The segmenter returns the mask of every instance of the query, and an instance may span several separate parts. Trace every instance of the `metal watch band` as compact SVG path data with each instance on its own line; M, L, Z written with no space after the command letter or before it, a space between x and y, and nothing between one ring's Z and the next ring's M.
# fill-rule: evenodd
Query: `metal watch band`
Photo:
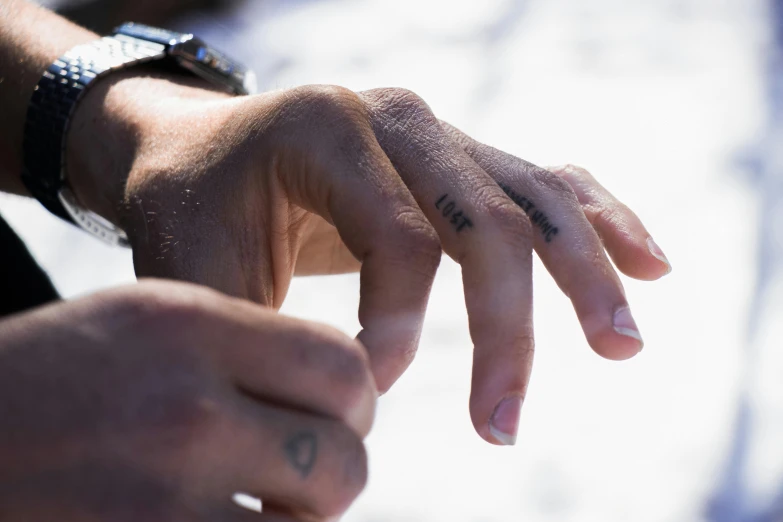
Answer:
M65 220L79 225L110 243L126 245L127 239L121 230L93 213L81 210L76 203L76 199L66 186L64 178L65 140L73 111L88 88L95 80L117 70L164 57L166 51L163 45L122 35L117 35L73 48L49 66L34 90L28 109L23 140L23 167L22 180L27 188L49 211Z

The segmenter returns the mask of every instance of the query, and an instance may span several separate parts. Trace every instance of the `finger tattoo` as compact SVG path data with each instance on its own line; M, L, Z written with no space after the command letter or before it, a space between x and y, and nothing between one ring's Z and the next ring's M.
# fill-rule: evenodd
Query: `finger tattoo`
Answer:
M444 194L435 202L435 208L441 211L442 215L453 225L458 233L467 228L473 228L473 223L465 213L457 207L457 203L453 199L449 198L449 194Z
M553 224L542 210L536 208L536 205L526 197L521 195L505 184L498 183L502 190L519 206L525 211L534 227L540 230L544 237L546 242L550 243L559 232L559 228Z
M317 456L318 447L316 434L310 430L296 433L287 439L284 445L284 450L287 458L292 467L298 471L303 479L307 478L312 470Z

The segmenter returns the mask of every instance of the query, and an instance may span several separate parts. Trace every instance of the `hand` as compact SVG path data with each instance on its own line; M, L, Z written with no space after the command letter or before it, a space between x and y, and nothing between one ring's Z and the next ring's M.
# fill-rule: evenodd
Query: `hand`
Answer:
M331 328L284 317L252 304L194 286L177 283L146 282L139 285L51 306L0 323L0 519L19 521L170 521L319 520L342 513L365 485L367 469L362 439L371 427L377 394L362 346ZM231 504L231 496L240 491L263 499L264 515L257 517Z
M650 280L665 274L669 265L655 258L648 247L649 235L636 217L581 170L565 169L560 176L476 142L435 118L426 103L408 90L384 89L357 94L337 87L307 87L236 98L159 79L131 77L95 89L77 114L69 145L69 171L82 201L121 225L130 234L137 273L193 281L271 306L281 306L293 274L322 274L361 270L360 339L369 351L372 370L380 391L386 391L408 366L416 350L431 284L443 250L461 264L472 339L475 343L471 416L478 434L494 444L512 444L532 362L533 340L531 275L533 247L573 303L591 347L611 360L633 357L643 346L619 279L604 251L605 245L623 272ZM113 160L101 159L96 150L110 151Z

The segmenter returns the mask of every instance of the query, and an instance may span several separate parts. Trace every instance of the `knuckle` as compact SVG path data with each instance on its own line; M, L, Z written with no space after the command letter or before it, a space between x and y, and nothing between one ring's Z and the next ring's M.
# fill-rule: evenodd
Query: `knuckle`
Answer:
M293 104L295 113L305 121L314 121L320 124L336 130L343 129L351 129L367 121L366 108L360 97L352 91L343 87L326 85L300 87L294 90L289 100Z
M601 229L613 226L621 216L621 208L617 208L612 206L603 206L600 208L596 209L592 212L587 213L590 222L592 226L598 229Z
M571 164L568 164L551 168L550 171L563 178L576 180L589 179L593 177L585 168Z
M296 364L301 368L318 375L326 381L326 389L330 389L329 398L331 403L337 410L338 414L346 415L364 396L368 387L373 386L368 358L359 342L350 338L338 330L327 325L319 325L310 331L310 338L291 347L296 351Z
M190 284L175 282L153 281L141 281L138 285L114 293L107 304L106 311L118 323L141 332L165 327L169 329L178 324L197 325L208 313L209 308L206 304L223 297L215 291Z
M522 209L518 206L500 190L490 186L490 188L479 191L479 200L482 206L493 221L504 235L514 238L520 242L520 246L528 250L532 248L532 225L528 217Z
M386 107L395 107L404 109L425 110L429 110L428 104L417 94L409 89L401 88L388 88L386 89L382 89L380 94L386 102Z
M411 90L400 88L386 88L373 91L372 96L376 101L376 105L385 116L398 122L404 126L428 124L434 125L439 124L430 107L425 100Z
M442 254L441 244L437 233L421 212L416 210L399 211L395 218L395 228L403 247L402 253L407 260L412 263L423 276L432 277L437 270L441 260Z
M322 509L325 516L333 516L342 514L351 504L366 486L368 477L367 451L360 438L349 428L342 424L337 424L331 431L329 438L331 442L334 459L333 467L327 471L329 475L328 479L334 490L322 500Z
M590 175L587 169L583 168L583 167L572 164L567 164L561 168L567 173L578 175Z
M536 183L549 191L568 198L571 199L576 200L576 195L570 184L563 178L549 171L540 168L536 168L532 170L531 176Z
M100 306L105 315L112 318L112 323L119 325L128 325L133 326L144 323L155 317L156 300L155 287L149 283L143 283L136 286L119 289L107 294L97 295L95 299L100 299Z
M535 350L535 336L532 327L523 329L521 332L515 334L510 341L509 345L511 353L519 358L531 357Z
M216 439L220 439L221 433L230 428L231 423L218 399L192 386L185 385L178 389L176 394L158 402L155 408L149 408L144 414L150 424L161 426L171 435L168 445L161 440L163 448L175 454L187 449L193 445L209 445Z
M474 328L486 344L486 349L474 351L474 360L481 362L491 362L497 359L498 355L515 360L522 360L531 356L535 350L535 337L531 318L520 322L528 324L515 324L509 328L498 328L497 321L488 320Z
M345 342L333 347L326 370L334 392L333 396L345 414L349 412L362 398L366 389L371 384L369 364L367 358L355 342Z

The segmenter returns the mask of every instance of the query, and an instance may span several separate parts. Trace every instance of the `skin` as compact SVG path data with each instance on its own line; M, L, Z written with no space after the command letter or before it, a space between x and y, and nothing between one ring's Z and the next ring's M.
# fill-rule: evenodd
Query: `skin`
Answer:
M364 349L358 342L329 327L283 317L270 310L191 284L152 281L50 306L0 322L0 415L11 429L0 429L0 517L4 520L123 521L140 520L159 521L244 520L228 500L238 490L263 498L266 515L253 519L319 520L342 513L363 488L367 478L366 455L362 440L372 424L377 393Z
M361 273L360 342L377 389L384 393L408 367L416 351L431 285L443 251L461 264L472 339L475 345L470 414L477 433L492 444L513 444L533 361L532 258L534 250L572 303L590 346L600 355L617 361L635 356L643 346L611 257L620 271L638 279L654 280L671 270L638 218L582 169L570 166L546 170L480 143L437 118L423 99L405 89L381 89L358 93L334 86L310 86L243 97L229 97L192 78L137 68L96 82L76 109L66 143L66 167L69 183L82 204L124 228L131 240L136 274L197 283L273 310L281 306L293 275ZM22 194L20 153L27 101L43 69L67 49L97 37L44 10L13 0L0 6L0 108L8 117L0 132L0 189ZM153 330L162 342L137 329L105 331L100 339L120 339L130 354L150 344L162 347L188 323L201 332L198 317L185 323L172 319ZM257 439L292 457L298 474L310 466L307 455L265 435ZM327 516L345 507L349 495L341 496L324 487L316 492L334 503L301 516ZM46 345L45 329L18 327L17 345ZM145 390L131 387L126 395L115 388L101 390L122 408ZM48 328L67 328L72 322L65 311L41 323ZM84 339L63 336L58 346L74 350L76 362ZM244 462L228 463L225 475L245 476ZM25 406L28 394L12 394L8 387L3 400ZM32 390L48 379L30 373L22 384ZM280 396L295 405L301 392L294 386ZM76 365L85 380L95 378L93 365ZM193 368L177 358L171 364L187 375ZM325 382L318 389L319 395L331 396L334 383ZM218 459L217 446L206 446L203 456ZM100 477L106 469L81 470L82 476ZM291 360L285 372L296 372L301 360ZM61 409L79 398L63 394ZM166 475L179 486L186 476ZM151 370L130 365L141 377ZM52 427L39 425L38 437ZM277 316L265 315L266 322L274 324ZM280 498L297 494L294 487Z
M472 339L475 345L471 416L477 432L491 443L507 443L491 433L492 412L505 397L524 398L533 355L532 298L532 253L534 248L564 292L570 297L591 347L603 357L620 360L635 356L643 347L639 337L617 332L612 321L616 312L629 307L620 280L604 250L606 246L624 272L650 280L668 273L668 266L649 252L648 234L635 215L603 190L587 172L572 166L548 171L476 142L438 119L417 95L397 88L358 93L331 86L311 86L248 97L229 97L170 79L131 75L94 88L75 119L70 138L69 170L81 201L126 229L132 242L137 274L196 282L276 309L282 304L293 275L361 272L360 340L367 349L378 388L385 393L409 365L416 350L431 285L443 251L461 264ZM526 196L559 230L550 241L498 183ZM460 230L443 211L449 202L473 224ZM119 144L130 144L117 156L103 157L94 150L117 150Z

